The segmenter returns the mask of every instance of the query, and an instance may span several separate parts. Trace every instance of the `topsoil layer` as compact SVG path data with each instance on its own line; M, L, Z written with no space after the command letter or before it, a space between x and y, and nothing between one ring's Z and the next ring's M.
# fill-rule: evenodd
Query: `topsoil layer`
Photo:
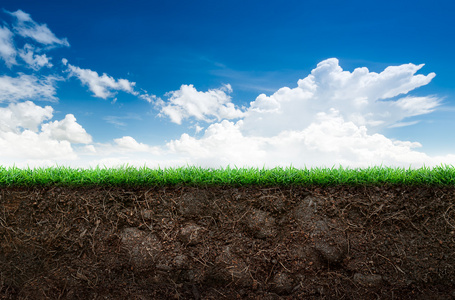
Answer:
M0 299L321 299L455 299L455 187L374 186L370 187L290 187L187 187L112 188L99 186L79 188L60 187L0 188Z

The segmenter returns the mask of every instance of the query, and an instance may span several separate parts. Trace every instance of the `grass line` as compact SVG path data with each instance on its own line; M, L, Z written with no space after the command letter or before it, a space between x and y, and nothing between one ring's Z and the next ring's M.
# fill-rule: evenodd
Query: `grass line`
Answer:
M272 169L246 168L223 168L215 169L196 167L164 168L152 169L144 167L138 168L127 166L116 168L102 168L98 167L87 169L63 167L57 167L28 169L22 169L15 167L4 168L0 166L0 186L6 187L15 186L46 186L50 185L65 186L89 186L93 185L116 186L156 186L189 185L195 186L218 185L232 185L236 186L255 185L277 186L290 185L320 185L324 186L343 185L379 185L386 184L409 185L436 185L455 186L455 167L446 165L432 168L423 167L419 169L411 169L383 167L377 166L373 167L352 169L346 168L325 168L299 169L291 167L282 168L278 167Z

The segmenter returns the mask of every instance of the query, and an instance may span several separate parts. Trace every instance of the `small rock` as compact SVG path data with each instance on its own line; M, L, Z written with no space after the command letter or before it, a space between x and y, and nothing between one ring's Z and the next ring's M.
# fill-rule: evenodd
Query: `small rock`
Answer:
M315 244L314 249L321 255L323 259L330 263L337 263L343 260L345 256L346 252L345 245L333 244L323 240L320 240L315 242Z
M157 258L161 251L162 247L161 243L156 235L138 229L134 227L130 227L124 229L121 233L121 240L124 246L129 252L134 263L138 266L145 267L150 264L154 262Z
M316 197L310 196L306 196L295 209L293 213L296 220L304 222L310 219L317 214L318 205L319 206L321 206L324 200Z
M264 239L275 235L275 219L268 213L262 210L254 209L250 216L247 220L247 225L249 229L253 232L255 237L259 239Z

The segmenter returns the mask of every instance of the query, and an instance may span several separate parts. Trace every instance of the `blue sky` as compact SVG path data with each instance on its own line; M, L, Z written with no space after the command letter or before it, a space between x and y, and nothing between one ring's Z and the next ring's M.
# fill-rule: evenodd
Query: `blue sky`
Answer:
M370 165L409 166L455 164L455 103L454 70L455 22L451 14L455 8L453 1L142 1L41 1L3 0L0 15L0 157L2 165L31 166L68 165L76 167L130 165L155 167L198 165L205 167L236 166L334 166L366 167Z

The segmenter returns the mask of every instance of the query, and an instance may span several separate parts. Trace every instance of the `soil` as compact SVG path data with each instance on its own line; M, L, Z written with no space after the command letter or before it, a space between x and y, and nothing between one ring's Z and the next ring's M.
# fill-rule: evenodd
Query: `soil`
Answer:
M166 187L22 187L0 188L0 299L455 299L455 187L385 185L381 186L337 186L235 187L231 186L199 187L182 186Z

